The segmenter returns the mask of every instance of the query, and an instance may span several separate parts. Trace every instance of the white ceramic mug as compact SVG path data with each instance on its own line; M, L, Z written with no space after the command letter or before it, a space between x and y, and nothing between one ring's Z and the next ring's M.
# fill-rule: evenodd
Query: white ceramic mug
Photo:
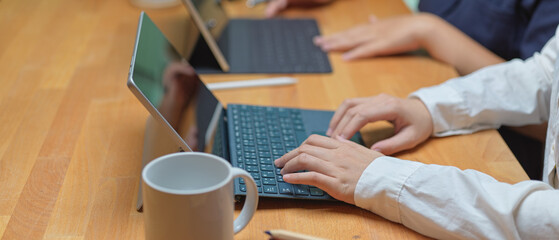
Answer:
M157 158L146 165L142 172L143 183L144 217L146 239L233 239L233 235L242 230L248 223L256 210L258 202L258 194L256 185L250 174L244 170L232 167L227 161L217 156L205 153L193 152L183 152L170 154ZM234 220L234 205L233 180L238 177L244 178L247 188L247 194L244 205L239 216Z

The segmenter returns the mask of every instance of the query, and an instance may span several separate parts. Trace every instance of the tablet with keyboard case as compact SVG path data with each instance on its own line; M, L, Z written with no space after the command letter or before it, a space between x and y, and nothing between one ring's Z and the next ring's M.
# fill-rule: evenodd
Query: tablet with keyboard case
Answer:
M283 181L280 169L274 166L273 161L300 145L310 134L324 134L333 115L332 111L248 105L229 104L226 109L200 79L195 71L176 51L147 15L142 12L127 84L130 89L155 119L183 151L197 151L213 153L227 159L233 166L245 169L250 173L257 183L260 196L265 197L332 200L331 196L314 186L289 184ZM237 196L244 196L246 189L244 183L241 179L235 179L234 191ZM362 143L360 135L356 134L352 140Z

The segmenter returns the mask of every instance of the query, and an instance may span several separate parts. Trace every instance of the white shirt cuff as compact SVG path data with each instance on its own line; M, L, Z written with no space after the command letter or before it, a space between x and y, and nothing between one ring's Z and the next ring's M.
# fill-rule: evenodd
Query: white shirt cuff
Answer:
M421 100L427 108L431 115L433 120L433 131L432 135L440 137L445 136L459 134L471 133L471 130L466 130L465 132L453 131L448 130L454 130L455 124L462 125L466 125L467 119L458 119L462 116L467 116L468 109L463 109L459 106L464 106L460 93L448 85L443 84L427 88L423 88L410 94L409 98L417 98ZM448 119L450 115L452 119Z
M354 197L355 205L373 212L391 221L401 223L399 208L399 196L402 188L408 177L414 173L423 164L418 162L403 160L391 157L384 156L376 159L367 167L361 176L356 186Z

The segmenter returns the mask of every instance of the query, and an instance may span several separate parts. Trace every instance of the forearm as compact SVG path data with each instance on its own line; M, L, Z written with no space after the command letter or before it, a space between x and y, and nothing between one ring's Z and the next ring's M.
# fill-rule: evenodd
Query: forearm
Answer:
M387 157L382 157L371 163L360 178L355 191L355 199L356 205L374 212L390 220L401 223L408 227L428 236L443 239L546 239L556 237L559 233L559 209L555 205L559 200L559 191L553 189L545 183L534 181L528 181L513 185L499 182L489 176L474 170L463 171L454 167L430 165Z
M457 70L460 75L465 75L487 66L503 62L504 60L444 20L435 15L423 13L418 16L423 23L420 30L417 34L417 39L420 43L422 47L426 49L432 57L443 62L453 65Z
M497 128L502 125L513 126L521 126L531 124L537 124L547 121L549 114L553 69L556 57L556 43L553 39L542 52L525 61L515 60L487 67L466 76L453 79L436 86L420 89L409 96L421 99L428 108L433 120L434 129L433 134L439 136L470 133L484 129Z

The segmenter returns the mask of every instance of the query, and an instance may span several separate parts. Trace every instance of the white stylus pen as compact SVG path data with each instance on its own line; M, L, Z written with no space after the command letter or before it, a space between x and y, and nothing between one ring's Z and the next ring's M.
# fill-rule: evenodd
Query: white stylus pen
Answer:
M246 6L250 8L252 8L256 5L260 3L266 2L270 0L247 0L246 2Z
M211 83L206 84L210 90L219 90L228 89L243 88L254 87L271 86L286 85L295 84L297 81L297 79L289 77L279 77L275 78L257 79L252 80L232 81L227 82Z

